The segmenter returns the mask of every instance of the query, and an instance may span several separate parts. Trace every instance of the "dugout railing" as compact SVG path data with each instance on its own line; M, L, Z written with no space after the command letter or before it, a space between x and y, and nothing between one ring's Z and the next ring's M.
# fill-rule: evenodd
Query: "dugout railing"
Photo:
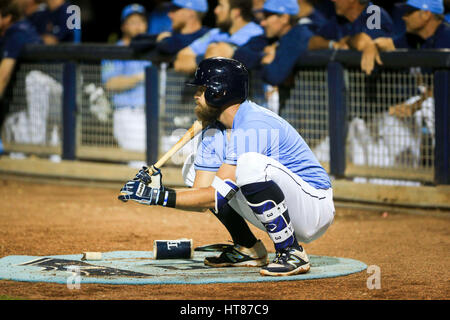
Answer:
M360 181L383 181L395 184L401 181L425 184L450 184L449 126L450 86L450 50L399 51L380 54L384 65L377 67L370 77L360 71L361 54L353 51L323 51L309 52L301 57L288 86L273 87L263 83L257 70L251 72L250 99L276 111L297 129L332 176ZM177 73L169 66L173 57L157 55L154 51L139 55L130 48L96 44L68 45L53 46L28 45L21 58L8 96L9 114L1 131L5 151L42 155L56 154L67 160L85 160L125 162L136 160L152 163L178 139L194 120L193 88L184 85L192 77ZM102 63L106 60L148 60L153 64L145 70L145 147L140 150L125 149L119 146L113 134L114 93L106 90L102 77ZM186 152L171 163L180 166Z

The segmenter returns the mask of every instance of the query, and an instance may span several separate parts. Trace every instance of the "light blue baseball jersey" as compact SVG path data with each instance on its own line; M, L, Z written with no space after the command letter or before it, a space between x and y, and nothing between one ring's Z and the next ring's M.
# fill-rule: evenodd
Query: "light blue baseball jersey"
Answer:
M203 55L206 51L209 44L217 42L224 42L233 44L237 46L241 46L245 44L250 38L264 34L263 28L254 22L250 22L247 24L232 35L226 32L221 31L219 28L214 28L204 35L195 41L189 46L193 52L197 55Z
M235 166L240 155L249 152L256 152L275 159L312 186L318 189L326 189L331 188L331 181L325 170L320 164L309 147L297 131L285 120L274 113L250 101L245 101L240 106L235 116L232 129L227 140L226 130L221 127L216 127L216 131L204 136L198 150L194 164L195 170L217 171L223 162Z
M112 78L118 76L132 76L144 72L146 67L151 66L151 62L147 61L133 60L106 60L102 62L102 82L105 83ZM112 101L116 109L127 107L141 107L145 105L145 89L144 82L142 82L133 88L112 95ZM124 46L124 44L121 40L116 44Z

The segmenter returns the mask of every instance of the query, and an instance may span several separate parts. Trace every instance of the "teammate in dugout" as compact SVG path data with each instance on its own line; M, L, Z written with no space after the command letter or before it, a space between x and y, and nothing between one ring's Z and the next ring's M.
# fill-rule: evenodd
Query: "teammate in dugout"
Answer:
M0 0L0 51L1 55L0 62L0 130L2 127L3 121L9 110L9 102L4 100L10 98L12 92L12 88L10 84L14 78L17 62L24 47L28 44L41 44L42 41L34 28L29 21L23 19L22 13L18 4L12 0Z
M325 170L319 163L304 140L292 126L279 116L248 100L248 73L244 65L236 60L218 57L203 60L196 71L194 81L190 84L198 87L195 97L196 106L195 112L200 121L211 124L203 131L204 137L195 158L195 176L193 188L171 190L162 184L160 172L150 177L146 168L141 169L134 179L127 182L121 190L119 199L125 202L130 200L149 205L159 205L181 209L200 208L210 208L227 229L235 243L223 251L219 256L205 258L204 264L215 267L238 266L261 266L260 274L270 276L284 276L308 272L310 268L309 259L305 250L297 241L308 243L318 238L328 229L334 218L331 182ZM261 241L256 239L245 220L266 231L274 244L277 257L267 265L267 251ZM208 134L212 128L216 129L212 134Z
M198 66L198 62L205 58L217 56L232 58L236 48L245 44L254 36L262 35L264 32L263 28L256 23L252 21L252 0L219 0L214 10L217 28L212 29L201 37L197 39L188 46L179 51L174 62L174 67L175 71L189 74L193 74Z
M119 147L129 150L138 151L144 151L146 135L145 126L145 112L144 108L145 100L145 89L144 85L145 75L145 68L151 65L151 61L137 60L103 60L101 66L101 76L106 90L112 93L112 101L114 106L113 123L113 134L118 143ZM122 37L116 44L120 46L128 46L132 38L138 35L147 32L147 14L145 9L141 4L134 3L124 7L121 14L121 25Z
M172 32L163 32L158 35L156 48L160 53L175 55L182 49L189 45L198 38L202 36L210 30L210 28L202 25L202 20L208 9L208 4L206 0L185 1L179 0L172 0L168 15L172 23Z
M362 52L361 63L361 70L370 75L373 71L376 64L382 64L378 49L375 44L374 40L380 37L391 37L393 30L393 23L391 18L387 12L382 7L377 7L379 20L379 25L371 26L372 12L375 8L369 0L331 0L334 2L336 14L327 24L317 30L316 34L311 38L308 44L309 50L318 50L327 49L342 50L353 49Z
M297 0L266 0L261 10L263 15L261 25L265 31L264 35L253 37L247 43L236 50L233 58L242 62L250 69L261 68L263 80L272 85L282 85L291 74L293 69L299 58L308 48L308 43L313 34L310 30L310 24L300 24L298 21L299 8Z
M409 0L400 7L403 13L402 19L405 21L406 29L406 33L400 36L394 38L384 37L377 38L375 42L379 49L383 51L389 51L399 49L446 49L450 48L450 25L445 21L444 14L444 5L443 0ZM408 39L408 35L416 35L412 39Z
M72 4L68 1L62 0L45 0L49 11L48 14L47 29L45 33L41 35L42 38L45 44L52 45L65 42L81 43L81 29L77 28L70 28L68 22L71 16L72 12L70 8Z

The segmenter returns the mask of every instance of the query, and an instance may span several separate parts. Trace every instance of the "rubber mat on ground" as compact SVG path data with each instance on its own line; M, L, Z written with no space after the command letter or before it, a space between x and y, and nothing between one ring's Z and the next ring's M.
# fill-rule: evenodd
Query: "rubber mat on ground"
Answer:
M203 261L206 256L217 255L217 252L195 252L192 260L154 260L152 251L116 251L102 253L101 260L90 261L81 259L83 254L47 256L8 256L0 259L0 279L18 281L59 283L71 285L87 283L94 283L126 285L161 284L193 284L226 283L261 282L276 281L293 281L344 276L365 270L367 266L363 263L353 259L334 257L310 255L311 268L308 273L294 276L278 277L261 276L258 268L239 267L221 268L215 268L204 265ZM274 254L269 254L270 261L274 258Z

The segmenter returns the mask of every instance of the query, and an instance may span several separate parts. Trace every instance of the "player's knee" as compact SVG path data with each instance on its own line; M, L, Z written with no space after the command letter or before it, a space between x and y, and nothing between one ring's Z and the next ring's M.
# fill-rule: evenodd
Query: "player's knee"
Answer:
M255 152L248 152L243 154L238 158L237 165L240 166L244 166L249 164L260 159L265 157L265 156L259 153Z
M239 187L250 183L261 182L265 181L265 172L266 162L267 157L261 154L254 152L249 152L243 154L238 158L236 170L236 182Z

